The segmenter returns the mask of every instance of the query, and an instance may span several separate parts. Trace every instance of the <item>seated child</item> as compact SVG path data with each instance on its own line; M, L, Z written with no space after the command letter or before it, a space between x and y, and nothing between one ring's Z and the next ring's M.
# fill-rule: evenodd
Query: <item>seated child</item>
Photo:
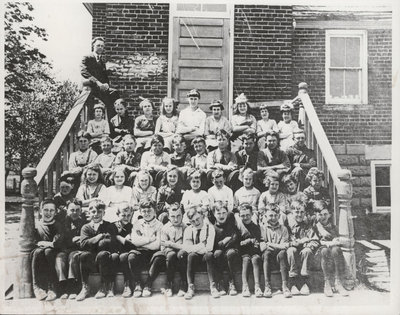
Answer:
M136 152L135 153L136 141L132 135L128 134L123 137L123 151L119 152L116 157L115 165L122 165L125 169L125 171L128 175L128 182L131 186L137 173L140 169L141 154Z
M268 175L264 180L265 186L268 190L262 193L259 199L258 208L259 212L264 210L270 204L274 204L278 205L281 213L284 213L285 209L286 202L285 197L283 193L279 191L279 187L280 183L279 181L279 177L277 173L271 171Z
M150 141L151 147L150 151L144 152L142 156L140 165L140 169L146 170L151 174L153 178L153 182L158 186L162 178L164 173L167 169L167 167L171 164L171 160L169 154L163 151L164 143L164 139L159 135L154 135Z
M222 170L221 169L217 169L212 172L212 178L213 186L208 190L208 194L210 198L210 204L213 204L218 201L221 201L226 204L228 211L232 212L233 210L233 204L234 202L233 193L232 189L231 189L225 185L224 180L224 174Z
M265 104L263 104L259 107L261 119L257 121L257 136L259 140L258 143L258 147L261 149L265 149L266 145L266 135L271 131L278 132L278 127L276 122L274 119L270 119L269 116L268 106Z
M218 202L213 205L213 212L215 219L214 227L215 231L215 238L214 253L216 277L217 288L221 296L227 294L223 284L223 274L226 264L228 267L228 275L229 287L228 292L230 296L237 295L237 292L234 280L234 273L239 270L240 263L239 254L239 231L236 225L235 217L233 213L228 211L225 203Z
M109 125L106 119L104 119L105 113L105 106L100 103L95 105L94 106L94 119L88 121L87 127L86 131L90 134L91 138L91 146L95 152L99 154L101 152L100 147L100 140L103 136L107 136L110 134L110 130Z
M80 240L80 245L82 252L79 257L80 271L80 276L82 283L82 289L76 298L77 301L81 301L89 296L88 280L90 272L96 270L100 273L101 283L99 291L95 295L95 299L103 298L107 296L113 296L113 282L115 275L112 264L111 255L115 250L117 244L116 241L117 228L111 223L103 220L106 205L100 200L95 200L90 203L88 212L89 216L89 223L85 224L81 229Z
M260 191L253 186L254 176L254 170L248 168L243 171L242 179L243 183L243 187L242 187L234 193L234 209L238 212L239 207L242 203L246 203L250 204L252 208L252 212L257 213L258 204L260 196Z
M326 202L329 207L330 203L330 199L329 190L322 186L323 181L325 178L324 173L316 167L312 167L309 171L306 177L306 181L310 185L303 191L306 196L307 200L307 205L306 209L308 212L312 211L313 203L317 200L322 200Z
M33 290L35 297L39 300L54 301L57 297L55 287L57 280L57 276L55 266L55 259L63 244L64 233L61 224L55 220L56 210L56 206L53 199L46 199L41 203L40 210L40 215L41 217L35 228L35 239L36 247L31 253L32 275Z
M205 130L204 134L206 138L207 147L211 151L218 147L218 143L216 139L216 135L219 130L225 130L230 136L232 133L232 127L230 121L226 117L222 116L222 111L225 109L221 100L213 100L209 107L212 112L212 115L207 117L205 123Z
M181 135L177 134L172 137L172 143L173 151L170 155L171 160L171 164L177 166L182 174L183 178L183 179L186 183L187 172L191 165L191 157L190 155L187 151L185 139Z
M255 284L254 292L256 297L262 297L263 295L260 285L261 261L260 243L261 239L261 231L259 226L252 221L253 213L253 208L250 204L242 203L239 207L239 215L238 226L240 234L240 252L242 259L242 297L251 297L248 281L250 263L253 268L254 285Z
M183 214L183 210L179 203L174 203L167 207L169 220L162 228L161 233L161 251L165 257L166 261L166 265L167 281L164 293L167 297L171 297L173 293L172 288L175 272L179 271L181 280L177 297L183 297L187 290L187 281L186 277L187 269L187 255L182 254L183 252L183 236L186 225L182 223Z
M187 271L188 289L185 295L185 299L192 299L195 293L194 278L196 269L198 269L202 262L205 262L207 266L207 270L210 286L211 294L213 298L219 298L220 296L216 286L214 277L215 269L215 262L213 252L212 253L215 237L215 230L212 224L204 220L204 216L199 207L194 206L186 212L191 224L184 230L183 245L184 252L182 254L187 254Z
M116 157L111 151L113 146L111 138L107 136L101 138L100 143L102 153L98 155L94 162L100 165L103 176L106 177L110 174L115 165L115 161Z
M292 296L288 286L288 279L287 260L286 251L289 247L289 233L286 227L280 224L278 220L279 214L270 208L269 207L265 214L265 224L261 231L261 240L260 247L262 254L264 275L265 279L265 288L263 296L268 298L272 297L271 282L271 276L272 266L278 262L282 280L282 291L285 298L289 298Z
M185 212L193 205L200 205L207 208L210 206L210 202L208 193L201 189L202 183L201 178L201 174L199 171L192 169L189 174L188 179L191 189L184 192L182 197L181 204Z
M132 224L139 218L140 214L139 209L139 204L142 199L150 199L156 202L157 196L157 190L153 185L152 187L153 180L149 172L144 170L140 170L136 176L134 184L132 188L132 195L130 203L133 207L134 213L132 219Z
M297 182L296 177L291 174L287 174L289 175L284 175L282 179L282 183L284 184L285 192L284 194L285 198L285 208L284 212L287 216L289 214L291 210L290 206L292 202L296 200L303 203L306 203L307 199L306 195L302 192L297 190Z
M114 107L116 115L110 119L110 135L114 142L117 147L120 142L125 135L129 134L133 135L133 130L134 122L132 118L128 116L127 108L127 104L124 99L120 98L114 102Z
M67 203L73 199L75 195L74 190L74 178L71 176L65 175L60 177L60 190L59 192L55 194L53 198L56 205L57 212L55 217L57 221L61 222L64 220L67 213L66 209Z
M195 154L191 159L191 166L192 168L197 170L201 173L202 185L202 190L206 190L212 186L208 184L207 177L207 158L206 143L203 137L199 136L193 139L191 144L194 148Z
M287 256L289 267L289 287L293 296L299 294L306 295L310 295L310 282L309 284L310 267L312 262L312 258L319 246L318 237L314 231L313 227L305 222L305 205L297 201L291 203L292 211L292 215L288 217L288 222L290 237L289 247L287 250ZM298 288L298 284L301 288L299 292Z
M161 230L163 226L161 222L156 219L156 205L151 199L144 199L140 202L139 206L142 219L137 220L133 226L131 236L131 242L136 248L135 250L131 250L127 258L131 276L130 280L132 285L136 283L133 295L135 297L147 297L151 296L151 287L153 282L159 273L163 263L163 257L158 251L160 250ZM143 289L140 283L140 271L144 269L148 270L149 274Z
M67 214L64 223L65 238L62 251L57 254L55 261L55 266L59 282L59 285L61 293L61 299L75 299L79 290L77 286L80 284L79 271L79 256L81 252L80 249L80 234L82 226L87 223L85 218L81 216L81 210L82 204L81 200L75 198L67 203Z
M337 292L343 296L348 296L347 290L343 287L343 283L345 272L344 257L340 246L345 244L346 240L343 240L339 235L336 227L331 221L331 214L328 209L327 205L322 199L314 202L314 210L317 216L316 231L321 244L319 251L321 258L321 266L323 271L325 283L324 288L324 294L328 297L333 297L333 291ZM331 283L335 284L332 287Z
M280 110L282 114L282 121L279 122L277 126L278 126L280 143L280 149L284 151L288 148L294 144L293 136L293 132L299 128L297 122L292 119L293 104L289 101L285 101L281 106Z
M165 150L169 150L169 152L172 152L172 140L177 128L178 118L177 107L179 103L174 99L169 97L165 97L162 101L160 108L161 115L159 117L156 122L155 130L155 134L161 135L164 139L165 145Z
M146 149L150 148L150 142L155 131L155 127L156 119L153 115L153 111L154 107L152 102L148 99L140 98L143 100L139 103L139 107L143 110L143 115L138 116L135 120L134 130L134 134L136 138L137 142L137 150L140 154Z

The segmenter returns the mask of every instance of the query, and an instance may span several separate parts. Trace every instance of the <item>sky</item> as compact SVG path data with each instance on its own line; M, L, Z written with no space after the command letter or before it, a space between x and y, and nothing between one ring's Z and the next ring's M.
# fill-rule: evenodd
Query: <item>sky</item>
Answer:
M79 66L82 56L90 52L91 32L92 17L82 3L74 1L30 1L34 8L31 14L35 17L34 24L47 30L48 36L48 41L37 40L33 44L52 61L56 78L62 80L68 79L80 84L81 78L79 71Z

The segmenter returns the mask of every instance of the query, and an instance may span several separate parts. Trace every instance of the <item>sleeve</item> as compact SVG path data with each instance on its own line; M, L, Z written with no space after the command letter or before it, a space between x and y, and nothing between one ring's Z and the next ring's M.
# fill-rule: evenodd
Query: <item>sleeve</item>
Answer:
M110 127L108 122L106 121L108 120L104 120L104 133L106 134L110 134Z
M164 241L168 241L169 239L169 237L167 231L167 225L165 225L161 230L161 243L160 249L163 251L165 248L165 246L161 244L164 242Z
M187 152L184 163L184 167L186 167L190 168L191 166L191 155L188 153Z
M90 79L90 81L94 82L98 81L90 72L88 65L90 58L90 56L84 56L82 59L80 67L80 71L83 78L88 79Z
M206 136L210 135L210 120L208 116L205 121L204 134Z
M76 198L82 201L84 201L85 200L83 191L84 189L84 185L82 185L84 184L80 185L76 194Z
M186 246L190 246L193 245L192 233L192 229L193 228L189 227L184 230L183 240L183 244Z
M66 232L62 225L56 222L55 225L56 233L53 238L53 244L54 248L62 248L63 245L66 238Z
M232 212L233 211L234 201L233 191L228 187L229 188L228 193L228 211Z
M149 165L148 160L149 151L145 151L147 152L144 152L141 158L140 167L142 169L146 169L148 166Z
M91 231L91 229L89 225L87 224L82 227L80 237L80 243L81 249L91 251L95 249L95 246L97 243L95 239L95 236L97 235L91 236L90 229Z
M215 151L211 151L213 152L208 153L207 158L207 165L208 169L210 169L214 168L215 163L214 160L214 155Z
M289 233L288 230L285 226L282 226L282 236L281 243L288 243L290 239Z
M69 158L69 170L71 170L77 167L76 160L76 152L75 152L71 153L71 154Z
M213 250L215 238L215 231L214 227L210 224L209 225L209 232L208 237L206 241L205 247L207 252L209 252Z
M232 134L232 126L229 120L227 119L226 118L224 125L225 131L227 131L231 136Z
M202 136L203 134L204 136L205 124L206 119L206 115L203 111L202 115L203 114L199 123L198 134Z
M256 118L252 115L250 115L250 120L251 118L252 123L250 127L256 131L257 129L257 122Z
M89 149L89 153L88 153L89 155L88 164L92 163L97 157L98 156L96 152L91 149Z
M94 133L93 120L89 120L88 122L86 131L90 133Z
M265 209L266 205L265 198L265 196L263 192L260 196L258 203L258 209Z

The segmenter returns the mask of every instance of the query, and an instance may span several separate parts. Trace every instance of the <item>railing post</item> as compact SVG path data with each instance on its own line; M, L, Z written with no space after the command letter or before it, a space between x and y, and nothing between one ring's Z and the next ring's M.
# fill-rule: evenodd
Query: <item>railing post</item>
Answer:
M344 242L342 248L345 261L347 278L346 283L348 287L354 287L356 276L356 268L354 246L355 243L354 234L353 218L351 208L351 203L353 191L352 192L351 171L342 169L338 176L341 182L337 186L339 215L339 222L338 226L339 230L339 235Z
M21 184L21 193L23 200L20 223L19 251L17 272L16 279L16 298L29 298L33 297L32 286L32 277L31 270L30 253L33 249L35 245L34 234L35 223L34 222L34 203L37 192L37 185L34 179L37 173L36 169L28 167L22 171L23 180Z
M304 128L306 122L304 105L303 105L301 101L299 107L298 121L301 127ZM298 89L299 87L298 96L299 96L302 94L307 94L308 92L308 87L307 83L303 82L301 82L300 84L299 82Z

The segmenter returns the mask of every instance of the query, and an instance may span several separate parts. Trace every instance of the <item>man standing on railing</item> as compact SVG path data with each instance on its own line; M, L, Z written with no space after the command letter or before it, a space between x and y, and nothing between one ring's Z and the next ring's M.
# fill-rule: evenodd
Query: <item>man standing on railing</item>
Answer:
M104 52L105 44L103 37L95 37L92 41L92 53L89 54L83 57L80 68L81 68L81 74L84 79L83 82L83 86L89 86L92 90L95 96L105 103L107 110L107 119L110 120L115 115L114 106L114 101L119 98L119 94L116 89L110 88L108 74L106 68Z
M308 172L311 167L317 167L314 150L308 148L305 143L306 137L304 130L298 129L293 132L294 145L287 148L286 153L288 157L291 164L291 172L297 180L298 184L298 190L303 191L306 186L305 178Z

